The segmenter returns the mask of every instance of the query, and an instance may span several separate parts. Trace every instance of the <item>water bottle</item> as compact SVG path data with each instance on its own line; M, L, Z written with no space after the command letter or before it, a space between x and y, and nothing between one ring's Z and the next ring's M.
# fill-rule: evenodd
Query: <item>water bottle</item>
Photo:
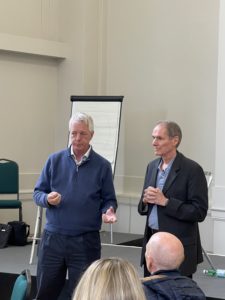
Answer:
M214 270L212 269L206 270L207 269L203 270L203 274L205 274L212 277L218 277L225 278L225 270L223 269L218 269Z

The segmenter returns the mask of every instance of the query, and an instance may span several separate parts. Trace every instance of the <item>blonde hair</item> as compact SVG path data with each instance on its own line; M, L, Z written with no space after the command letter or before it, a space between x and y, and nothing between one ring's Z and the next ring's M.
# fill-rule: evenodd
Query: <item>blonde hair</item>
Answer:
M115 257L100 259L92 263L82 276L81 279L76 288L72 299L75 300L146 300L146 299L142 285L136 270L133 265L129 262L121 258Z

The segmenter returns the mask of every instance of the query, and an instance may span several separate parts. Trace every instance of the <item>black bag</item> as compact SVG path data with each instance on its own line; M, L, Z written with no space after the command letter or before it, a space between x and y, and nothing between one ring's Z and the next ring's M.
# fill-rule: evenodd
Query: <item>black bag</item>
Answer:
M30 231L30 225L29 225L22 221L12 221L7 223L12 227L12 229L8 243L12 245L21 246L27 245L28 241L27 237L28 238Z
M11 234L12 227L8 224L0 224L0 248L4 248L8 246L8 242Z

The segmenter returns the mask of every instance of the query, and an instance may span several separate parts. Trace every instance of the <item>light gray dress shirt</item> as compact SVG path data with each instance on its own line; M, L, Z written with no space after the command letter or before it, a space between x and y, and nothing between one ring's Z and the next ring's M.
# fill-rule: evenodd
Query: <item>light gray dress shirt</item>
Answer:
M161 170L161 164L164 162L161 160L158 167L157 179L156 183L156 187L157 187L162 191L163 188L169 173L173 163L174 159L172 159L165 170ZM158 221L157 204L153 205L151 212L149 216L148 222L148 226L153 229L158 230L159 228Z

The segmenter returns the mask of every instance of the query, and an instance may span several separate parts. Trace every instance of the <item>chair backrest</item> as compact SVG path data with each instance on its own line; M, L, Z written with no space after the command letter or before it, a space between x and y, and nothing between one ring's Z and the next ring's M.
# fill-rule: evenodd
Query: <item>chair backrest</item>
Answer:
M0 159L0 193L3 194L17 194L19 190L19 168L17 163L11 160L5 159Z
M13 289L11 296L11 300L27 300L30 298L31 288L31 276L30 271L31 270L27 269L23 271L22 271L20 275L17 278L14 284Z

